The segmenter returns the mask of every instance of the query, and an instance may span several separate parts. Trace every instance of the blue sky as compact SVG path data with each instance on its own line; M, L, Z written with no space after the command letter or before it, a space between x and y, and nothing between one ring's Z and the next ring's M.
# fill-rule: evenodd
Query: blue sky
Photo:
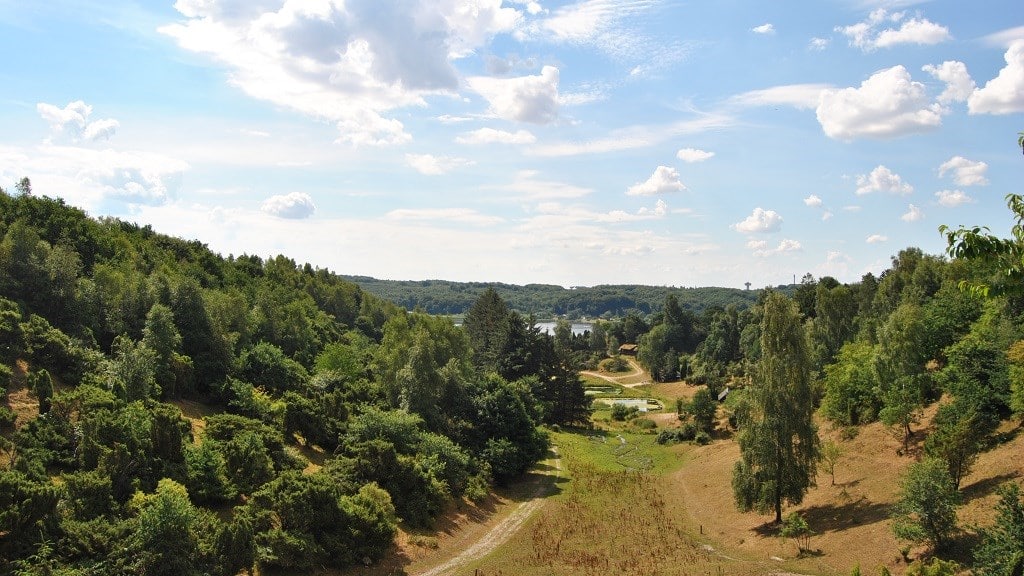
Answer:
M284 255L338 272L392 279L437 279L588 286L612 283L737 287L788 283L806 273L852 282L888 267L892 255L911 245L937 255L945 248L938 225L987 225L1002 235L1012 224L1003 197L1019 192L1024 161L1015 140L1024 127L1024 12L1018 0L904 2L855 0L760 1L602 0L192 0L135 2L126 0L0 1L0 186L10 190L23 175L31 178L35 193L61 198L96 215L112 215L205 243L222 254Z

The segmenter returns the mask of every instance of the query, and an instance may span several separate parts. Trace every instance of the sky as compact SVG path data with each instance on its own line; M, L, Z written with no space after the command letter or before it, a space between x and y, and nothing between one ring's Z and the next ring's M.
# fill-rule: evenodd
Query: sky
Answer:
M206 244L221 255L285 256L342 274L391 279L557 284L566 287L605 284L758 287L796 282L806 274L852 282L887 269L898 251L912 246L940 256L946 247L938 226L983 225L1006 237L1013 223L1004 196L1023 192L1024 159L1015 141L1024 127L1024 9L1019 0L935 1L827 0L149 0L0 0L0 186L11 192L22 177L30 177L34 194L60 198L94 216L113 216Z

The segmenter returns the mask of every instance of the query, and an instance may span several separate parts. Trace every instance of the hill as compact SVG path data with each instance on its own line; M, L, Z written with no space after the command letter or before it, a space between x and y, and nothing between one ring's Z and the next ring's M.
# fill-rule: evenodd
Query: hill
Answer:
M493 288L513 310L540 318L566 317L570 319L621 318L632 312L645 316L661 310L668 295L675 295L680 305L698 316L711 308L724 308L731 304L743 309L755 303L761 290L744 290L720 287L703 287L685 288L636 285L606 285L566 288L555 285L537 284L517 285L501 283L471 282L457 282L441 280L406 281L382 280L364 276L341 276L367 292L411 310L419 309L431 314L448 315L463 315L485 289ZM779 287L787 291L792 287Z

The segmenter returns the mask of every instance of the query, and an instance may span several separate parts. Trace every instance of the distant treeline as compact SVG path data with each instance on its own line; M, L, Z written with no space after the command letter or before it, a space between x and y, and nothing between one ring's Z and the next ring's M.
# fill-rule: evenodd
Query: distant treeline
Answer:
M462 315L486 289L493 288L513 310L540 318L566 317L571 319L588 318L621 318L633 312L644 316L661 311L668 295L675 295L681 307L699 315L709 309L726 307L731 304L743 309L756 303L760 290L747 290L719 287L684 288L636 285L604 285L568 288L556 285L542 284L517 285L500 283L472 282L457 282L441 280L408 281L382 280L364 276L341 276L371 294L411 310L418 309L431 314L450 315ZM780 285L779 290L789 294L792 287Z

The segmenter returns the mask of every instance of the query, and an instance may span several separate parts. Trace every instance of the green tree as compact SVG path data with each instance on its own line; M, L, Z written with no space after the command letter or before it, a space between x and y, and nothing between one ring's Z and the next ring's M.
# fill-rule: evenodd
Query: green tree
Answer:
M957 527L956 508L959 503L959 495L949 475L946 463L936 458L927 458L912 464L900 482L900 494L892 512L894 533L898 538L915 542L927 542L937 549L942 549L948 542Z
M740 510L774 511L776 523L781 523L783 502L799 503L814 480L819 451L819 441L812 417L811 372L812 361L799 310L793 302L784 296L773 292L765 300L761 331L762 356L758 365L754 384L747 390L751 405L740 423L739 440L741 455L733 470L733 488L736 504Z
M199 539L196 530L198 511L190 502L186 488L170 479L161 479L154 494L148 495L137 493L130 505L138 510L138 524L129 545L135 553L140 565L141 573L148 575L186 575L199 573L194 561L198 554Z
M822 403L822 411L825 417L839 424L846 425L854 425L871 422L875 420L881 407L881 399L878 395L878 378L874 367L875 359L875 346L863 341L846 343L840 350L833 363L826 366L824 379L825 391Z
M700 431L710 434L714 427L717 408L717 402L706 387L701 387L695 394L689 406L689 412L693 417L694 423Z
M931 390L931 379L925 371L925 363L929 358L924 346L926 333L924 329L922 308L910 301L899 305L878 330L879 345L876 350L875 364L882 393L881 398L883 406L879 416L886 425L896 428L902 434L903 452L907 450L912 434L912 425L918 421L925 401Z
M955 401L940 407L934 419L935 430L926 440L924 445L925 453L946 463L948 472L957 490L963 478L968 475L982 448L986 430L984 419L973 409L965 406L960 402Z
M794 511L786 516L780 528L780 536L784 538L791 538L796 542L800 555L810 551L810 538L814 535L814 531L810 527L802 515Z
M142 342L135 342L126 336L120 336L114 341L113 350L114 357L108 361L106 370L111 388L119 398L128 402L152 398L159 395L159 387L156 381L156 354Z
M826 471L831 475L831 485L835 486L835 471L838 461L843 456L843 451L841 447L833 441L829 440L823 443L821 450L821 458L825 466Z
M38 400L39 404L39 414L45 414L49 412L54 391L53 382L48 370L41 369L32 373L29 380L30 385Z
M992 526L980 530L980 543L974 550L974 573L978 576L1004 576L1021 574L1024 569L1024 500L1022 500L1020 488L1016 483L1008 482L998 488L999 500L996 506L996 518Z
M165 395L176 396L187 389L187 382L178 382L184 375L182 369L186 365L190 366L192 361L181 355L181 347L182 339L174 323L174 316L170 308L163 304L156 303L150 309L146 316L142 342L153 352L155 364L155 379L160 388Z

